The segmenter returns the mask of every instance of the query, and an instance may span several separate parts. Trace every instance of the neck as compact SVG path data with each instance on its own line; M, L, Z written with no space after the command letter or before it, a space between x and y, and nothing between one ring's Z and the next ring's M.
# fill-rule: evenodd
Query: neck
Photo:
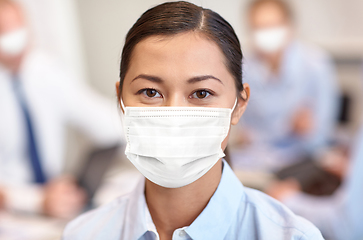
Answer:
M276 75L279 74L281 67L282 58L283 54L282 51L266 57L267 62L272 73Z
M16 59L16 60L9 62L2 62L1 65L2 65L9 71L13 74L17 74L19 72L21 64L21 59Z
M10 57L4 58L3 59L0 55L0 64L2 65L7 69L13 74L17 74L20 71L22 63L23 63L25 55L27 52L25 51L17 56Z
M179 228L191 225L192 223L204 209L219 185L222 173L222 160L220 159L206 174L196 181L186 186L179 188L165 188L157 185L147 180L145 186L145 195L147 204L152 218L161 239L171 239L174 231Z

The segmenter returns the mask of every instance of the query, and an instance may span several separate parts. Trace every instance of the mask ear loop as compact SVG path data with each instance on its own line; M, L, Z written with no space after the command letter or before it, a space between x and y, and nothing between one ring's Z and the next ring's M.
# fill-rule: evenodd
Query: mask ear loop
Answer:
M238 101L238 97L237 97L234 104L233 108L231 109L231 113L233 113L233 111L234 111Z
M125 113L126 109L124 104L122 100L122 97L120 97L120 101L122 109L122 112Z

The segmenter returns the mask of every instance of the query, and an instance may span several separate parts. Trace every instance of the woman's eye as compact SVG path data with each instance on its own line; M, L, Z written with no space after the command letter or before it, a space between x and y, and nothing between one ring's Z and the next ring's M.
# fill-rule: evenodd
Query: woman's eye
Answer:
M207 97L211 94L207 91L205 90L197 90L199 91L195 91L192 96L195 98L202 99Z
M161 96L158 92L157 90L153 89L144 89L143 92L146 96L152 98L156 97L160 97Z

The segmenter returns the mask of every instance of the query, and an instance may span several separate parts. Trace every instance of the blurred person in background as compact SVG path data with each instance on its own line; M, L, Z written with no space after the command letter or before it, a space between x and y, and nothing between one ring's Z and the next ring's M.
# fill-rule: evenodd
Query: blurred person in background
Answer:
M238 149L243 148L232 155L232 161L235 166L239 166L239 161L245 161L265 170L278 170L293 163L298 162L301 158L315 154L318 150L326 146L335 124L338 107L338 92L335 71L330 57L322 50L302 43L296 38L292 11L285 1L279 0L256 0L251 3L248 10L249 24L254 50L252 56L246 58L244 76L254 94L250 101L251 106L242 119L239 133L236 139Z
M79 129L93 140L95 144L101 148L116 145L120 142L120 132L114 128L118 118L117 108L110 102L97 94L67 73L66 68L46 54L32 45L31 36L24 13L18 4L9 0L0 0L0 148L0 207L12 210L40 213L62 218L70 218L76 215L82 209L86 199L85 193L76 183L74 178L62 174L65 161L65 142L66 126L70 125Z
M340 187L330 196L321 197L313 196L302 192L299 183L291 179L284 181L274 181L265 191L273 197L281 201L297 214L301 215L314 223L322 232L326 239L339 240L348 240L363 239L363 230L362 226L363 218L363 175L363 124L361 124L361 129L357 134L355 141L350 151L351 153L347 156L341 152L337 151L327 157L332 161L341 163L334 167L330 170L344 179ZM363 71L361 77L363 80Z
M300 187L298 183L290 180L272 183L266 192L275 198L281 201L297 214L306 218L316 225L322 232L326 239L341 240L348 240L363 239L363 231L362 227L363 217L363 174L363 128L362 128L353 147L353 151L347 173L342 172L346 177L342 185L332 196L320 197L308 195L299 191Z

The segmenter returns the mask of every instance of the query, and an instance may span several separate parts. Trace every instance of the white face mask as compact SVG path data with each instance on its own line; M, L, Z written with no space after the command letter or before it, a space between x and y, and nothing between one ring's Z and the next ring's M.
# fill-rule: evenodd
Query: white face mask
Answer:
M287 27L281 26L282 27L277 27L273 28L256 30L253 34L254 41L257 48L261 51L265 53L274 53L282 49L287 40L288 32L289 31Z
M230 126L231 115L236 105L237 99L232 109L226 108L192 107L125 107L121 99L121 104L124 111L123 118L123 125L127 143L125 153L128 158L145 177L156 184L168 188L177 188L188 185L201 177L212 168L219 159L225 156L221 147L221 144L228 134Z
M22 28L5 34L0 36L0 47L2 52L8 55L14 56L18 55L23 52L27 45L28 41L28 33L26 29Z

